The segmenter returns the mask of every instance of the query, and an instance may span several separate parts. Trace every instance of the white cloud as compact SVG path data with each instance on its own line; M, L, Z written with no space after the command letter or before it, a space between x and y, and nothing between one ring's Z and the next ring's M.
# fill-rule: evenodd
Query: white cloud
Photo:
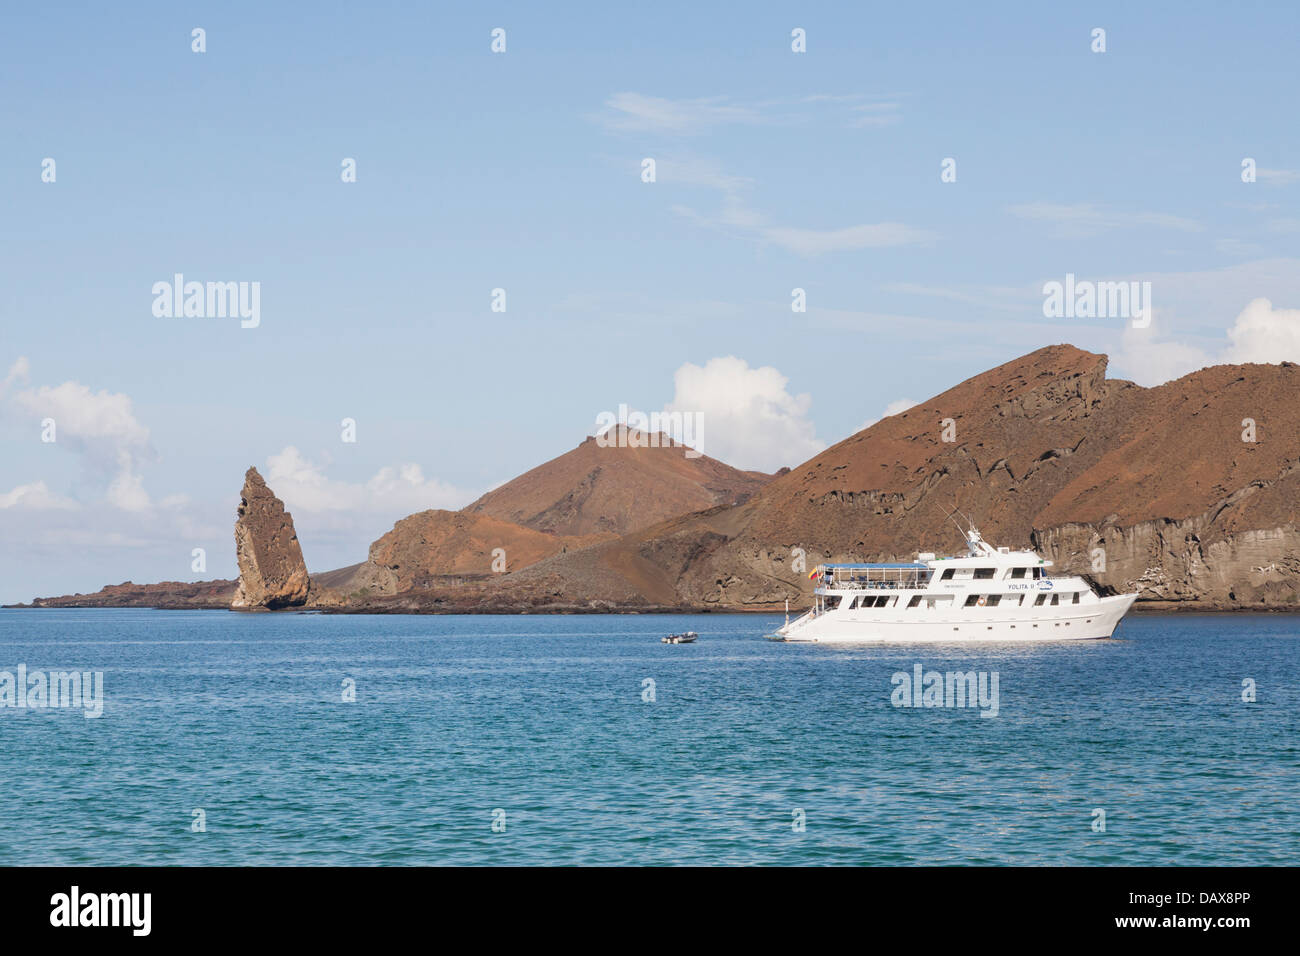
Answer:
M0 509L49 510L72 510L78 507L75 501L52 494L43 481L38 481L18 486L9 492L0 494Z
M57 386L43 386L18 392L13 399L18 406L34 416L49 417L55 419L58 442L68 441L87 453L109 465L116 464L123 452L134 458L148 454L149 431L134 415L131 399L126 394L103 391L95 392L83 384L70 381Z
M18 383L26 384L29 379L30 367L29 360L24 356L20 356L12 365L0 386L0 393L4 392L12 384Z
M1268 299L1256 298L1249 302L1226 331L1227 341L1217 353L1188 343L1160 338L1155 320L1148 329L1125 328L1116 360L1134 380L1143 385L1157 385L1210 365L1251 363L1274 364L1284 361L1300 362L1300 309L1274 308Z
M902 398L889 403L880 417L867 420L855 430L855 433L866 429L876 424L885 418L893 416L916 406L918 402L906 398Z
M304 457L295 446L287 446L279 453L268 457L265 478L268 485L291 511L313 512L386 513L400 512L404 514L432 508L459 508L472 499L472 495L435 479L427 479L417 463L383 467L364 483L352 483L329 478L322 467Z
M124 468L114 478L107 489L106 498L110 504L125 511L140 512L147 510L151 507L150 497L144 489L142 476L134 473L128 468Z
M711 358L703 367L687 362L674 373L675 395L664 411L699 414L703 420L702 440L697 442L700 452L739 468L773 471L785 465L794 466L823 450L827 445L816 437L814 425L807 415L812 402L808 394L792 395L787 391L788 379L773 367L750 368L746 361L734 356Z
M92 471L108 478L106 497L111 505L129 511L140 511L151 507L140 473L141 464L154 458L149 429L136 418L130 396L105 390L95 391L81 383L70 381L54 386L28 387L8 395L10 385L27 382L31 365L21 356L11 367L0 390L8 416L29 419L33 426L40 425L43 435L45 418L53 421L54 445L75 451Z
M1115 358L1115 364L1123 370L1126 376L1140 385L1150 387L1172 380L1213 363L1210 355L1192 344L1161 338L1160 312L1156 312L1147 328L1135 328L1128 324L1121 335L1121 343Z
M1116 229L1138 226L1150 226L1191 232L1200 231L1205 227L1193 220L1163 213L1149 212L1131 213L1108 209L1089 203L1064 204L1045 202L1036 202L1011 206L1009 211L1018 218L1051 223L1056 227L1056 234L1066 238L1088 238Z
M1300 309L1274 309L1269 299L1255 298L1243 309L1227 333L1230 344L1223 353L1221 361L1232 363L1278 363L1282 361L1300 362Z

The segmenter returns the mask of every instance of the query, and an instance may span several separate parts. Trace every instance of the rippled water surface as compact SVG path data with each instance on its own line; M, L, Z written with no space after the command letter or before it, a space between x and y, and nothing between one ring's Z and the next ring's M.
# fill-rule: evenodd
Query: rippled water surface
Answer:
M1130 617L1112 641L1013 646L828 647L778 644L761 639L780 619L749 616L507 616L417 617L52 610L0 612L0 668L103 671L104 715L87 720L79 710L0 709L0 747L6 779L0 795L0 864L608 864L759 863L792 864L1296 864L1300 859L1300 620L1290 615ZM998 716L983 718L979 708L904 708L891 705L892 676L919 663L927 670L998 673ZM664 646L661 635L690 627L701 633L697 645ZM206 833L190 829L197 807L205 812ZM1257 686L1255 703L1242 702L1247 677ZM1106 810L1106 832L1093 831L1097 807ZM356 701L342 701L346 678L355 680Z

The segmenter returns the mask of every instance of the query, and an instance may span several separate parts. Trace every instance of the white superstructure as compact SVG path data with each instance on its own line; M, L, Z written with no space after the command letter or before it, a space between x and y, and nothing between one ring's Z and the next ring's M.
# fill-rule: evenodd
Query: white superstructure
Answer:
M919 554L916 562L891 564L825 564L812 572L818 581L813 609L793 621L788 620L772 637L788 641L831 642L960 642L977 640L1022 641L1109 638L1138 595L1134 594L1100 597L1081 576L1049 576L1052 563L1033 552L991 547L973 526L965 532L969 553L962 557L938 558L928 553Z

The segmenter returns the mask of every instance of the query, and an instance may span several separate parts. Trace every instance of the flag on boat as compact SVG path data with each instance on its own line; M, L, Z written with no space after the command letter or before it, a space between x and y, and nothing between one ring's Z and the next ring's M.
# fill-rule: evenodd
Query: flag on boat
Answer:
M809 579L811 580L820 576L822 572L822 568L818 567L813 569L813 571L809 573Z

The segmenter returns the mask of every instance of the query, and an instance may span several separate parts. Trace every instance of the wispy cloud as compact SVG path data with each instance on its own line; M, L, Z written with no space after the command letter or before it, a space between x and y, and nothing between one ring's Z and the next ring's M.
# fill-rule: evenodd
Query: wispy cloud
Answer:
M829 253L920 244L934 240L938 237L930 231L896 222L887 222L823 229L768 224L764 215L747 205L740 197L728 196L718 214L709 216L683 205L673 205L673 212L701 227L719 229L741 238L781 248L800 256L813 257Z
M656 181L665 185L681 185L710 188L729 194L735 194L755 184L753 179L728 173L717 160L687 155L670 155L656 157Z
M733 124L752 124L760 121L761 115L758 110L729 103L726 97L716 97L692 99L671 99L632 92L620 92L612 95L605 102L607 111L601 118L609 128L628 131L652 131L685 134L699 133L720 125Z
M904 96L900 94L815 94L794 98L774 99L742 104L723 96L675 99L627 91L611 94L604 103L605 109L597 118L609 129L642 133L649 132L682 136L699 134L722 126L770 124L790 125L826 119L827 110L833 110L847 127L883 127L901 122Z
M1247 257L1263 255L1265 250L1257 244L1237 238L1224 238L1215 241L1215 249L1223 255Z
M849 121L849 126L860 127L876 127L893 125L901 121L901 103L894 101L878 101L851 106L850 110L856 115Z
M728 176L718 170L707 176L697 172L691 180L699 185L712 185L723 193L720 208L713 214L702 213L690 206L675 203L672 208L677 215L701 227L721 230L739 238L781 248L800 256L813 257L829 253L920 244L934 240L937 236L930 231L898 222L869 223L823 229L770 223L765 215L751 205L744 191L753 182L745 178Z
M935 236L928 231L897 222L885 222L821 230L793 227L769 226L760 227L757 231L762 240L803 256L817 256L825 253L918 244L932 240Z
M1300 181L1300 170L1258 168L1256 172L1257 181L1276 186L1293 184Z
M1090 203L1067 204L1042 202L1012 205L1008 210L1017 218L1048 223L1054 226L1056 235L1065 238L1090 238L1116 229L1143 226L1193 232L1201 231L1205 228L1195 220L1158 212L1128 212L1110 209Z

